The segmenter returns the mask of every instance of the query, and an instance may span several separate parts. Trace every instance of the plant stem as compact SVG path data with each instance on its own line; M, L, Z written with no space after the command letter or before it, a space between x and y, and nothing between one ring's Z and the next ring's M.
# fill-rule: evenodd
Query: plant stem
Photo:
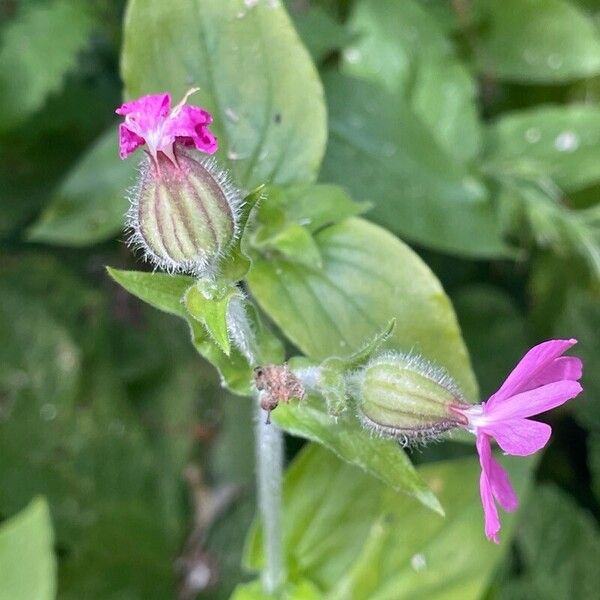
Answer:
M265 592L274 593L283 582L285 576L283 559L282 528L282 482L284 447L282 431L274 424L266 424L264 412L257 401L257 413L255 433L256 437L256 454L258 485L258 504L263 526L263 543L265 559L265 567L262 573L262 581Z
M261 407L258 394L255 399L256 411L255 439L257 472L257 501L263 527L263 548L265 559L265 566L262 573L262 581L265 592L272 594L281 586L285 579L285 570L283 556L282 527L282 480L284 460L283 432L274 424L266 424L265 413ZM239 298L232 298L228 311L228 329L232 340L248 361L251 366L257 366L262 362L261 351L244 306L244 301Z

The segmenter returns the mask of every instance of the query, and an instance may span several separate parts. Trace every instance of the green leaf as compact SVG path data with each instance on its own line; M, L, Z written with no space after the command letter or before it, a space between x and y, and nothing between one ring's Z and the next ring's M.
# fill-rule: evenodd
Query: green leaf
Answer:
M370 209L372 205L366 202L359 203L352 200L341 186L326 184L314 184L312 185L303 185L289 186L284 189L270 186L268 196L263 205L269 205L275 195L277 199L277 203L281 205L285 215L286 222L301 224L313 233L325 226L341 221L353 216L358 216Z
M23 4L14 20L5 25L0 48L0 124L0 131L5 131L18 125L32 113L40 108L48 96L60 88L64 77L76 64L78 54L87 44L94 25L86 5L74 0L48 0L40 2Z
M200 89L193 102L205 106L215 116L214 128L220 141L220 160L233 170L236 182L243 187L252 188L265 182L285 183L306 182L315 179L323 154L326 138L326 118L322 89L314 65L294 30L283 6L279 3L262 2L250 3L243 0L175 0L167 4L161 0L134 0L129 3L125 21L122 73L128 98L152 92L169 91L178 99L193 85Z
M56 563L53 550L53 539L52 526L47 504L44 499L36 499L20 513L0 526L0 600L54 600L56 592Z
M284 487L284 541L288 567L292 580L311 580L328 599L381 600L388 597L397 600L421 597L429 600L479 598L485 590L487 581L503 555L513 529L514 517L502 514L502 546L491 545L484 536L482 511L478 487L480 466L475 458L442 462L419 467L419 473L439 495L447 517L434 515L410 498L403 497L315 445L310 445L297 458L288 470ZM507 462L516 491L522 495L530 472L531 460L511 460ZM260 531L255 530L248 541L246 561L251 568L259 568L263 562Z
M467 169L441 148L427 127L406 101L366 82L330 75L326 80L330 117L330 140L321 175L323 180L337 183L352 191L353 197L374 202L373 218L410 240L440 250L468 256L488 257L507 256L508 249L504 243L494 208L482 183L470 175Z
M309 231L304 226L293 224L286 227L264 242L264 247L268 249L270 248L278 252L291 261L298 262L304 265L320 268L322 264L322 260L318 247Z
M555 600L565 600L573 598L594 598L597 594L600 583L600 573L596 567L600 560L600 532L593 517L577 505L571 498L554 486L544 486L534 491L519 520L516 539L521 561L521 576L517 581L525 586L531 592L529 598L545 598ZM507 600L515 596L504 593L500 598Z
M386 328L394 318L397 326L385 347L416 352L446 368L462 387L467 397L473 399L478 395L475 381L452 307L440 284L431 271L412 250L392 235L377 226L359 219L350 219L320 231L315 238L323 258L323 269L308 268L281 258L257 259L248 279L251 293L288 338L308 357L319 362L331 356L346 356L364 347L365 343Z
M539 179L550 178L565 192L577 191L600 181L600 107L591 105L572 105L568 106L549 106L507 113L495 121L488 129L486 137L486 169L499 173L518 175Z
M186 276L132 271L124 271L108 268L109 273L113 279L131 293L146 302L162 311L184 318L189 324L192 342L198 352L219 370L223 384L236 394L246 395L250 393L252 384L252 366L237 348L232 348L229 357L206 330L205 325L188 313L182 301L185 294L194 283L194 279ZM257 314L249 306L246 311L255 332L257 347L265 362L282 362L283 352L280 342L261 322Z
M230 354L230 344L228 328L228 311L231 298L242 295L236 286L230 286L224 289L218 289L199 281L185 292L182 300L189 314L203 325L213 340L226 355Z
M30 240L48 243L73 246L86 246L112 237L122 229L127 206L126 191L134 183L136 160L120 161L118 151L118 136L116 127L111 127L88 151L62 182L39 219L29 231Z
M486 26L481 35L481 68L504 80L527 83L558 83L595 75L600 72L600 36L592 19L569 2L561 0L478 0L484 7L486 14Z
M476 103L477 88L474 79L468 71L455 57L451 43L432 15L413 0L367 0L355 5L349 25L357 40L344 51L344 71L350 74L366 78L379 83L392 92L399 92L430 131L437 142L449 155L461 162L468 161L476 156L480 143L480 126Z
M164 273L152 273L137 271L125 271L108 267L108 273L113 279L130 293L158 309L171 314L185 318L187 314L182 300L185 293L196 281L191 277L180 275L172 275Z
M447 368L463 388L468 398L476 398L477 388L452 308L438 281L416 254L394 237L378 227L358 219L350 219L321 231L316 237L323 260L323 268L319 270L280 258L257 259L248 278L251 293L288 338L311 360L319 362L333 356L345 357L361 349L395 319L396 328L383 347L418 353ZM320 442L344 458L368 470L397 489L417 496L433 509L438 505L416 476L407 457L394 442L373 437L363 429L353 411L347 411L337 419L329 414L323 402L316 399L278 407L272 418L287 431ZM341 400L333 382L329 401L336 410Z
M280 405L271 415L272 420L289 433L317 442L334 453L340 458L364 470L387 484L396 491L415 497L432 511L443 514L443 508L435 495L419 476L407 455L395 440L373 436L371 432L365 429L352 412L348 410L338 415L332 415L321 399L313 396L309 396L301 402L291 402L285 405Z

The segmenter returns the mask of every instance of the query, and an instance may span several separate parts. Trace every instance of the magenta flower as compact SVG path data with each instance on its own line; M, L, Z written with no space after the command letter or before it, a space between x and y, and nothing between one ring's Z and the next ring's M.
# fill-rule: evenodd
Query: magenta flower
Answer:
M453 407L467 420L465 427L476 435L476 444L481 464L480 491L485 520L485 533L489 540L499 543L500 522L496 502L507 512L517 509L518 501L506 472L493 457L491 449L491 439L494 438L505 454L520 456L530 455L544 447L550 438L551 426L528 418L556 407L577 396L583 390L578 381L582 374L582 363L579 358L561 355L577 342L573 339L546 341L529 350L506 379L500 389L481 405Z
M121 105L115 112L126 118L119 128L120 144L120 157L124 159L141 145L146 144L149 152L156 161L158 151L162 152L175 164L174 143L178 141L208 154L216 152L218 146L216 137L209 131L208 127L212 121L212 115L201 107L186 105L187 100L192 93L196 92L197 88L188 91L180 103L171 110L171 96L167 93L152 95L147 95Z

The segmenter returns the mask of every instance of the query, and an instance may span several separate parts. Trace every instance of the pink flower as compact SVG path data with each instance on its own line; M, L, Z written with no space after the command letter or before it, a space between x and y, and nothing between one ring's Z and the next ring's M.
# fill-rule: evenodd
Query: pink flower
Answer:
M485 533L489 540L499 543L500 522L496 503L508 512L517 509L518 501L506 472L493 457L491 449L491 439L494 438L505 454L523 456L535 453L546 445L551 435L551 426L528 418L556 407L577 396L583 390L578 381L582 374L582 363L579 358L561 355L577 342L573 339L545 341L529 350L506 379L500 389L481 405L453 408L467 419L466 427L476 435L476 444L482 470L480 478L480 491L485 519Z
M216 137L209 131L208 127L212 121L211 113L201 108L185 104L190 95L198 90L194 88L189 91L178 105L171 109L171 96L167 93L145 96L121 105L115 112L126 118L119 128L120 144L120 157L124 159L141 145L146 144L150 153L156 161L157 152L162 152L175 163L174 152L174 143L178 142L192 146L201 151L210 154L216 152L218 146Z

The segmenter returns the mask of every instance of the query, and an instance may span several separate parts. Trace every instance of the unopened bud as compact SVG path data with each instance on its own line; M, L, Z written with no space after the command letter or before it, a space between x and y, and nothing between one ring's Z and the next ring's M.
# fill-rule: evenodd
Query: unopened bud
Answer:
M201 277L214 273L220 258L226 255L238 233L237 221L241 198L239 193L229 181L227 175L217 167L213 159L204 157L195 151L186 149L182 144L175 144L172 157L161 151L155 157L147 156L141 166L138 184L131 197L131 205L128 214L128 224L132 232L130 243L143 251L147 259L157 266L170 272L185 272Z
M451 377L444 371L428 363L419 357L394 353L388 353L372 361L357 375L357 386L355 393L358 403L359 415L365 425L377 433L393 437L407 443L414 439L423 440L432 438L443 432L466 424L466 419L454 408L463 407L467 404L460 390Z

